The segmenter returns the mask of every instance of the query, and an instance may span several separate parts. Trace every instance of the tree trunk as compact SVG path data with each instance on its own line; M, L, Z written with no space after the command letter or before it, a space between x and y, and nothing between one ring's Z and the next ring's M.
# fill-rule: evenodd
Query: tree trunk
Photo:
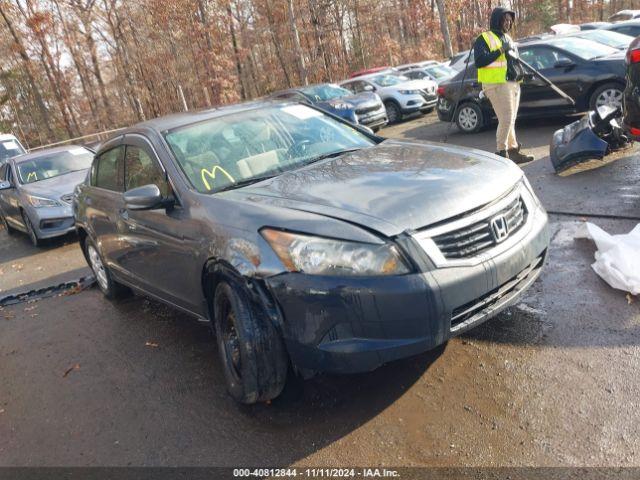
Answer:
M447 18L447 14L444 0L436 0L440 21L441 31L443 39L444 44L445 56L449 58L453 56L453 52L450 34L448 24Z
M300 81L305 85L308 85L308 78L305 63L304 54L301 47L299 33L297 28L293 5L293 0L287 0L289 15L289 20L291 35L293 40L298 67Z
M40 126L45 128L48 135L48 139L54 139L54 133L51 127L51 120L43 99L39 88L35 81L32 64L20 37L15 29L4 8L2 2L0 2L0 14L3 18L9 30L23 62L25 72L35 99L36 105L38 109L41 121L44 125Z

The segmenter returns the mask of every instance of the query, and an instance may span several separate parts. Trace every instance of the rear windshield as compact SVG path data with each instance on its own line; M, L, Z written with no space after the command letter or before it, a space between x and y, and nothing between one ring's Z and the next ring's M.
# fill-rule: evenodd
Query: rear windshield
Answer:
M17 163L16 166L20 183L25 184L33 183L66 174L75 171L85 170L90 167L93 159L93 154L88 150L82 147L78 147L65 151L48 154L43 154L42 156Z
M25 153L24 149L20 145L19 143L14 140L4 140L0 142L0 164L7 160L21 154Z
M325 84L300 89L304 94L315 102L320 102L334 99L338 99L353 94L348 90L336 85L329 84Z
M617 52L617 50L613 48L594 41L581 38L569 37L567 38L557 39L548 41L548 45L556 46L565 50L585 60L606 56Z
M458 74L456 70L448 66L441 65L438 65L425 68L426 71L431 74L434 78L438 79L442 79L453 76L453 75Z

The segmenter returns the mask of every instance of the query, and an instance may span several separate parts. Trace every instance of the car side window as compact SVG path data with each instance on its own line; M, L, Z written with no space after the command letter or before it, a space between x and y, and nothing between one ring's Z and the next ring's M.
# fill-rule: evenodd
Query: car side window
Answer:
M359 93L359 90L357 90L357 84L361 82L350 82L342 85L342 87L343 87L349 90L354 93Z
M95 159L96 169L94 181L92 184L97 187L119 192L123 191L123 166L123 154L124 148L119 146L105 152Z
M146 150L137 146L127 145L125 157L125 191L138 187L151 184L156 185L164 197L168 196L170 190L164 173L157 163Z
M557 54L553 50L546 48L533 48L531 49L520 51L520 55L524 61L530 64L534 68L540 70L540 69L553 68L557 60Z

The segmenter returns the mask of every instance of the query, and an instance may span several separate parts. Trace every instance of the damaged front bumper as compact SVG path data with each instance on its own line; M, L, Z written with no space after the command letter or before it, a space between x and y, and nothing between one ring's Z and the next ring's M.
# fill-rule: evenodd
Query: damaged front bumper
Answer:
M600 160L613 151L619 150L629 145L630 140L625 133L618 120L621 115L621 110L610 107L600 107L596 110L591 111L581 119L568 125L554 133L550 147L550 158L555 171L559 173L580 163L595 159Z
M452 337L478 325L518 301L540 273L545 260L549 238L546 213L540 208L532 219L526 236L509 249L475 265L435 268L430 271L399 276L369 278L312 276L299 273L285 273L265 279L267 286L280 308L282 333L292 362L301 371L341 373L352 373L370 371L390 361L415 355L434 348Z

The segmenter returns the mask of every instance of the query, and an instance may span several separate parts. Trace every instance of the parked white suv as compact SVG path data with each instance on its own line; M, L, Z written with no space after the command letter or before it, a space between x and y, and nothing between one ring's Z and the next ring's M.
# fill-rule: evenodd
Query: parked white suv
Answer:
M26 152L24 148L17 138L13 135L9 134L0 134L0 165L4 164L8 159L25 153Z
M409 78L386 71L353 78L343 81L340 85L355 93L370 91L377 93L381 98L385 106L389 123L399 122L404 115L415 112L429 112L433 110L437 102L436 83L430 80L410 80Z

